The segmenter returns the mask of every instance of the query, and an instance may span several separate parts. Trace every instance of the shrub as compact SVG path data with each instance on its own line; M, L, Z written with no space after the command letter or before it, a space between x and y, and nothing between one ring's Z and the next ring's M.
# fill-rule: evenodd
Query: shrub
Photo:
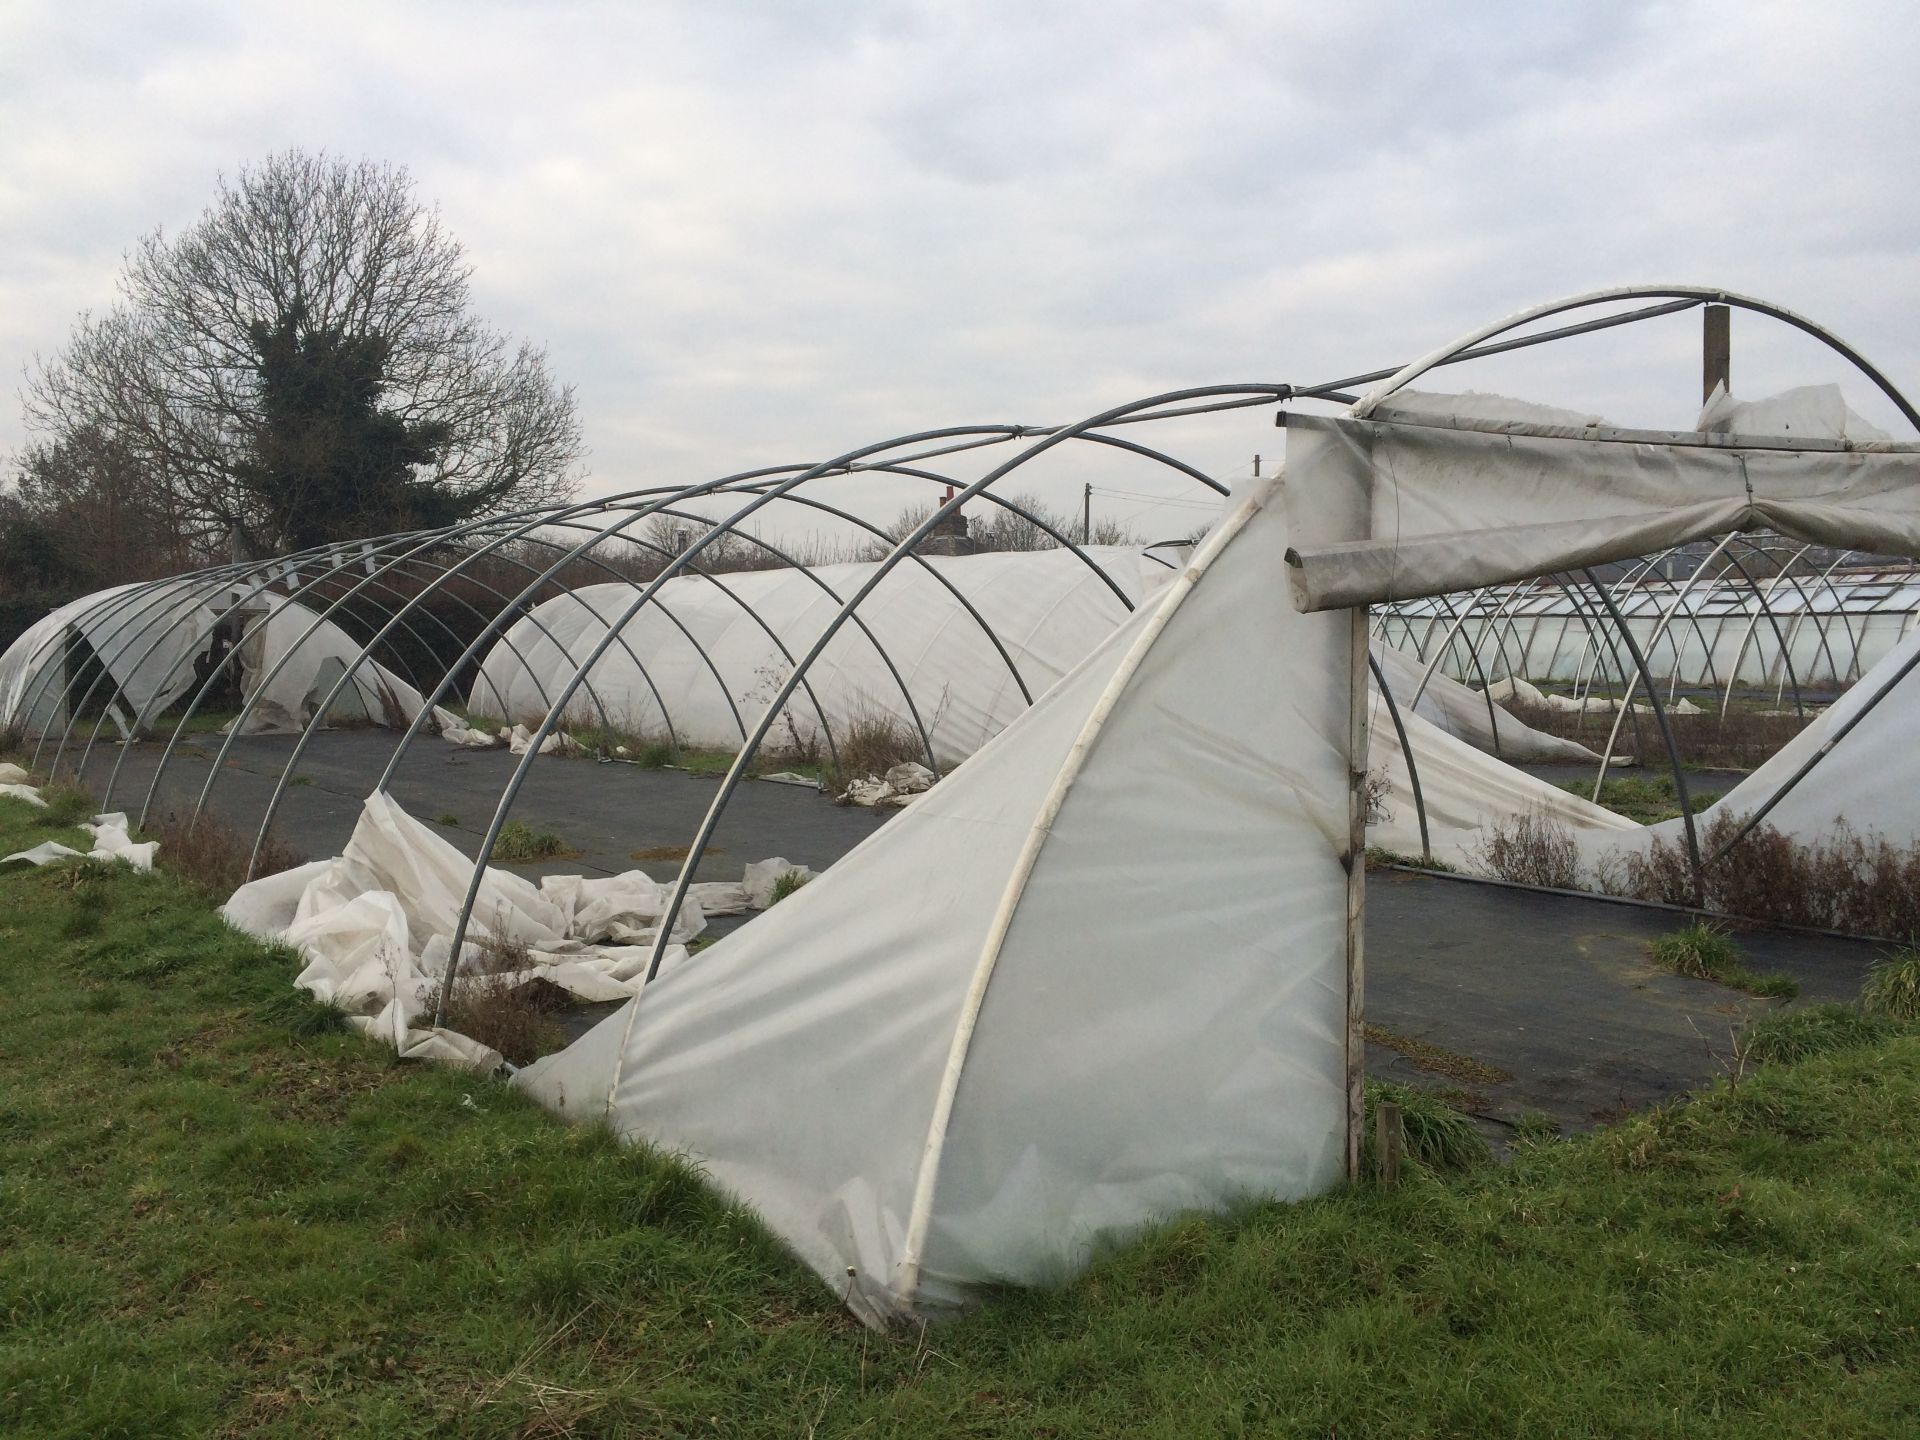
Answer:
M480 953L473 966L477 973L457 987L448 1004L447 1027L493 1048L515 1065L524 1065L566 1046L566 1032L550 1017L571 1002L565 992L528 972L536 967L524 943L491 936L476 943Z
M1683 764L1751 770L1764 762L1802 730L1807 722L1792 712L1770 713L1770 709L1736 704L1723 716L1713 707L1698 715L1675 714L1669 707L1668 717ZM1514 698L1501 702L1514 717L1533 728L1599 748L1615 722L1613 713L1564 711ZM1622 725L1615 751L1638 755L1650 765L1666 763L1666 750L1650 715L1636 712ZM1644 692L1636 692L1635 706L1645 705Z
M869 706L860 708L833 736L835 766L825 776L828 788L838 790L855 781L871 777L882 777L896 765L907 762L926 763L926 753L914 728L891 713Z
M1795 840L1764 822L1747 834L1718 862L1706 865L1697 902L1684 839L1654 836L1644 851L1612 856L1595 868L1600 888L1612 893L1678 905L1693 905L1724 914L1864 935L1901 936L1920 933L1920 845L1897 846L1880 836L1862 837L1842 822L1827 836L1812 842ZM1703 858L1709 859L1745 827L1746 816L1717 812L1699 837Z
M1907 1022L1920 1021L1920 951L1910 946L1881 956L1871 965L1861 996L1861 1008L1870 1014Z
M145 830L160 843L155 863L182 877L215 901L223 901L248 880L248 863L253 851L253 838L205 811L196 820L179 818L170 812ZM290 870L306 862L304 856L281 841L270 829L260 848L252 879Z
M1515 883L1554 889L1573 889L1579 882L1579 849L1571 830L1541 812L1529 812L1491 825L1473 855L1491 875Z

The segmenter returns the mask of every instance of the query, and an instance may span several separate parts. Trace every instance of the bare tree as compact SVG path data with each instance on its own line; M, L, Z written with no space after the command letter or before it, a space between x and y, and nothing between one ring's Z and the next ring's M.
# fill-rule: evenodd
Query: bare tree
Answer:
M469 313L470 264L402 168L289 151L221 180L214 202L197 222L171 239L158 229L140 240L126 258L119 303L104 314L82 314L64 351L32 367L25 394L28 426L56 447L86 435L130 459L193 551L208 557L236 526L261 550L564 499L574 491L583 450L573 393L549 376L544 350L510 340ZM383 473L352 451L370 434L383 439ZM350 362L359 368L332 383L314 384L318 370ZM269 393L270 363L277 355L284 378L277 398Z

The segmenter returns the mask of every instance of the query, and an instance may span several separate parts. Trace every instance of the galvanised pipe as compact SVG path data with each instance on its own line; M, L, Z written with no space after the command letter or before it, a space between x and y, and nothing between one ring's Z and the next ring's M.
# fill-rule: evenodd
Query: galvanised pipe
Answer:
M1261 394L1277 398L1292 394L1291 387L1243 384L1177 391L1121 406L1046 436L943 503L886 558L811 648L802 666L810 666L854 608L863 602L904 553L912 550L949 514L1029 460L1082 432L1114 422L1115 418L1169 404L1211 396ZM647 976L649 983L658 972L672 930L701 856L710 842L720 814L786 695L776 695L774 703L729 771L688 852L660 923ZM442 990L442 1014L450 984ZM785 689L789 694L793 683L790 679Z
M1613 619L1621 640L1628 648L1642 682L1646 685L1655 719L1668 751L1684 826L1697 903L1704 904L1704 877L1693 813L1682 764L1666 714L1650 675L1645 658L1627 626L1611 594L1601 587L1590 567L1583 570Z
M1412 746L1390 689L1378 661L1369 650L1368 663L1378 690L1383 696L1407 766L1410 784L1414 798L1424 861L1431 865L1432 856L1427 815Z

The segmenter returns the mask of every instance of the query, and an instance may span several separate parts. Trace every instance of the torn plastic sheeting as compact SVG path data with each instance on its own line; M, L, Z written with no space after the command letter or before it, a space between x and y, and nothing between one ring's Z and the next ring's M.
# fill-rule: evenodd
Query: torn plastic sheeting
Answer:
M0 858L0 864L18 861L41 866L72 858L125 863L140 872L151 871L158 846L158 841L134 842L130 837L127 818L122 812L98 815L81 827L94 837L92 850L83 851L52 841Z
M539 754L572 754L583 748L568 734L557 730L548 734L540 743ZM532 733L526 725L516 724L509 729L501 732L507 739L510 753L522 757L532 746Z
M433 709L433 718L443 739L456 746L481 749L496 748L505 743L504 738L486 730L469 727L457 715L436 705Z
M21 800L38 808L46 808L47 803L36 788L30 785L15 783L0 783L0 796Z
M222 911L230 923L252 935L291 944L306 962L293 983L350 1013L358 1028L391 1043L402 1056L440 1059L483 1067L488 1052L452 1032L420 1025L432 1012L447 969L452 936L472 873L472 862L446 839L408 815L389 796L370 795L343 855L252 882L236 891ZM491 867L485 872L453 983L456 999L475 982L504 975L517 984L543 980L590 1004L632 998L643 986L670 888L637 870L609 877L549 876L539 884ZM753 905L754 883L696 886L678 917L663 959L662 972L686 960L686 945L705 925L703 902L743 910ZM766 870L765 890L794 866L780 858L749 869L749 883Z
M16 764L9 762L0 762L0 784L28 784L31 779L30 773Z

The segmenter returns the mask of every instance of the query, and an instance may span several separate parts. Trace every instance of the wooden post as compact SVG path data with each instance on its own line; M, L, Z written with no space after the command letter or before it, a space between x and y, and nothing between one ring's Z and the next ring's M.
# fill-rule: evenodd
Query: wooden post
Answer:
M1367 606L1354 607L1350 612L1349 723L1348 753L1349 775L1349 845L1347 854L1346 975L1346 1020L1345 1053L1348 1095L1346 1166L1349 1182L1361 1179L1364 1129L1364 907L1368 758L1368 721L1369 631Z
M1716 387L1725 385L1730 389L1730 306L1711 304L1703 308L1703 345L1702 404L1710 399Z
M1405 1143L1402 1107L1396 1102L1382 1101L1376 1106L1375 1119L1374 1148L1375 1167L1378 1183L1384 1187L1393 1187L1399 1180Z

